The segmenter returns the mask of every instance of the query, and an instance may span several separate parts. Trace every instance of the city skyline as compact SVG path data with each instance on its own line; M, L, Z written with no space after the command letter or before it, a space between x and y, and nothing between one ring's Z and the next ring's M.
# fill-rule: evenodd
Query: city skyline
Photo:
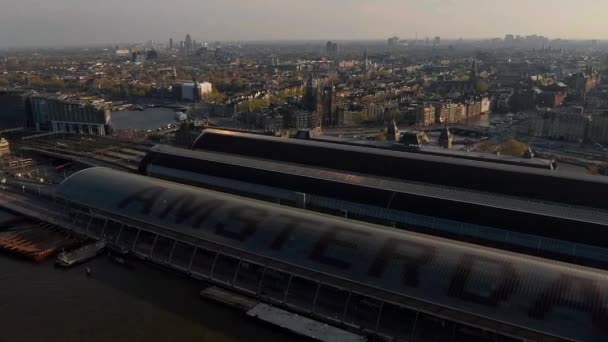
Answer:
M22 1L0 0L3 6L12 10L0 12L0 47L27 47L56 45L71 46L88 44L92 45L142 41L163 37L181 40L188 32L195 38L207 41L218 40L357 40L383 39L394 35L405 38L441 36L446 39L476 39L502 37L506 34L538 34L553 38L576 39L608 39L608 27L602 24L602 16L608 9L608 4L599 0L590 0L574 3L563 0L511 1L508 8L496 1L467 0L463 1L439 0L421 2L411 1L382 0L372 3L359 0L344 0L328 3L318 0L304 2L269 0L253 3L240 0L231 0L215 3L178 0L170 4L145 2L137 0L126 3L112 0L101 3L85 1L61 0L40 4L30 0Z

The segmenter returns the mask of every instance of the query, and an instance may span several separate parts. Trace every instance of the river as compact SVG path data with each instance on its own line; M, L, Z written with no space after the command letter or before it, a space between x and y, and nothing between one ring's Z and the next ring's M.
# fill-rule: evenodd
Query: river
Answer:
M305 341L300 338L260 323L231 308L200 299L199 292L205 285L200 281L191 280L165 270L161 270L144 263L137 263L135 270L128 270L113 263L105 257L100 257L88 263L94 275L86 278L83 265L69 270L55 268L52 261L39 265L0 254L0 341L203 341Z

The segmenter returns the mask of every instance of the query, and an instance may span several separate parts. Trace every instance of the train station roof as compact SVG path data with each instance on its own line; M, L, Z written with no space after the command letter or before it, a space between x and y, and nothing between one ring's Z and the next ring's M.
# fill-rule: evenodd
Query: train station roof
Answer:
M602 195L604 191L608 191L608 178L539 169L528 167L440 156L393 151L323 142L281 138L213 129L207 129L193 142L192 149L218 152L268 160L306 165L397 179L475 190L563 203L571 205L608 209L608 205Z
M91 208L146 225L152 225L221 245L244 253L282 262L321 275L329 275L346 283L392 294L396 300L403 298L415 299L432 305L554 336L577 340L594 341L607 340L608 332L605 326L608 304L608 272L441 239L284 207L104 168L91 168L72 175L57 189L57 196L76 206Z

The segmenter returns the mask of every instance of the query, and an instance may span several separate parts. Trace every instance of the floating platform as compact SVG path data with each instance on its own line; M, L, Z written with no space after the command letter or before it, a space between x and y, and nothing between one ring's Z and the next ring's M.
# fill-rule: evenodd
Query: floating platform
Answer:
M67 236L61 232L58 228L48 225L36 225L22 228L16 227L8 231L0 232L0 249L10 253L24 257L36 262L42 262L60 253L62 250L76 248L82 243L78 240Z
M57 265L64 267L70 267L84 262L95 257L104 251L106 247L106 242L102 240L85 246L70 252L63 252L58 255L56 262Z
M215 286L209 286L200 292L201 297L217 302L228 305L237 309L244 311L250 310L256 306L259 302L255 300L249 298L232 292L227 291Z
M253 317L280 327L293 332L299 335L307 337L318 341L329 342L363 342L368 340L365 336L358 335L336 327L313 320L281 309L265 304L258 304L246 313L248 316Z
M301 316L260 302L256 300L223 289L215 286L209 286L200 292L201 297L244 311L249 316L282 328L297 334L317 341L328 342L362 342L367 341L367 338L330 325Z

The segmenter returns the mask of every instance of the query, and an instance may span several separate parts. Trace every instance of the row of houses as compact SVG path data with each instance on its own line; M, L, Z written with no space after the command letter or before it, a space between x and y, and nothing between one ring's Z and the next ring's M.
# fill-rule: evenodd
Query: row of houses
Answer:
M416 124L420 126L426 126L443 123L455 123L464 121L475 118L483 114L489 113L491 108L491 100L487 97L477 98L479 99L468 100L461 103L447 102L426 102L416 108Z

